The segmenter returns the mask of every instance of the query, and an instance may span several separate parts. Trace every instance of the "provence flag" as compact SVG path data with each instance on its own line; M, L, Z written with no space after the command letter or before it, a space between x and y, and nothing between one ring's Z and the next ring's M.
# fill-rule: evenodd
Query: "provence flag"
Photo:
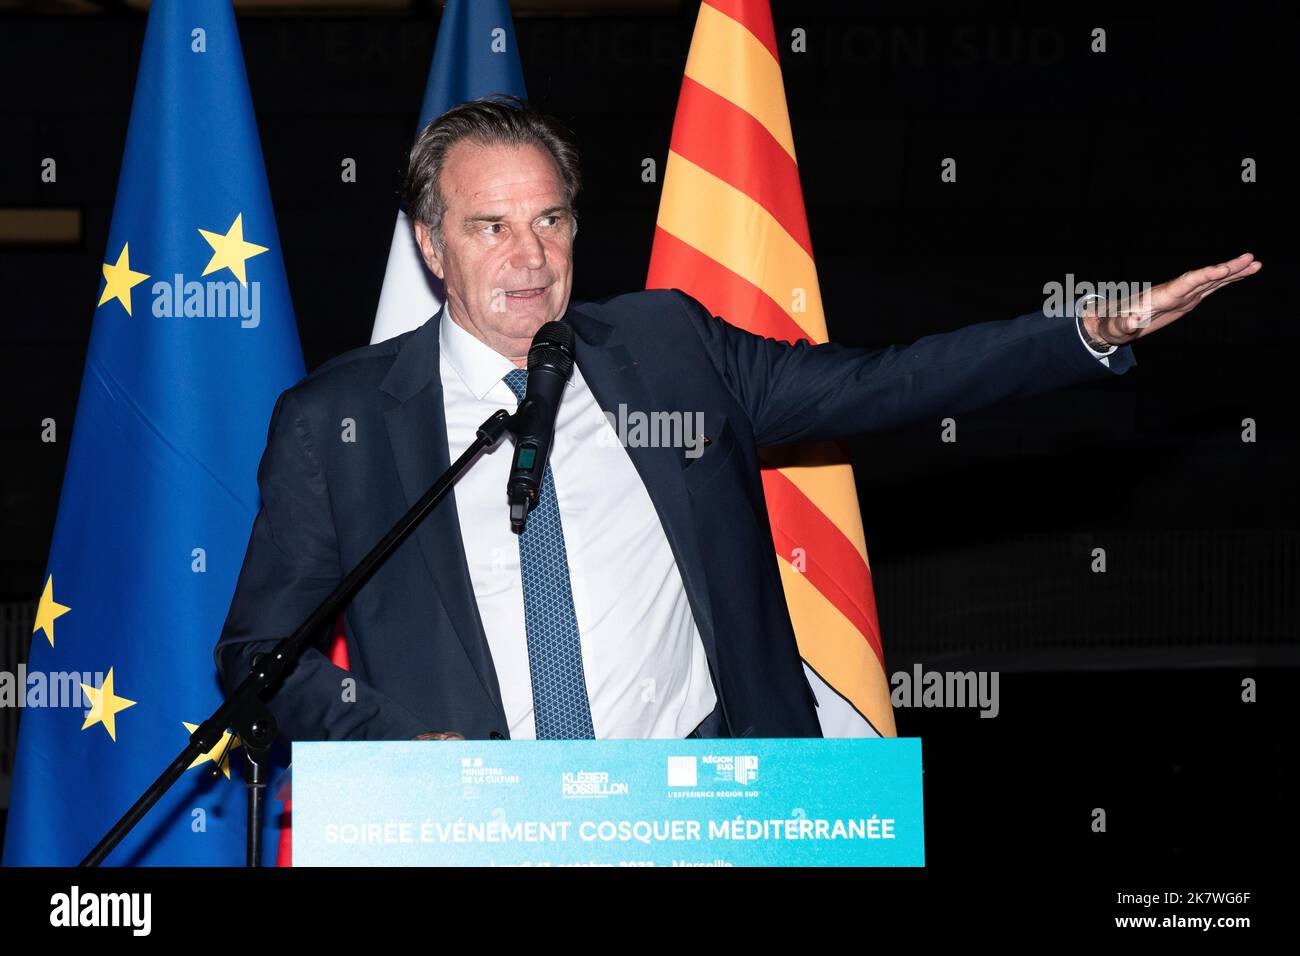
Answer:
M673 128L646 287L679 288L736 325L765 337L826 342L826 329L769 0L706 0L700 5ZM892 736L896 734L863 529L850 465L830 446L764 454L763 484L786 598L805 670L817 698L819 723L825 737Z
M417 133L449 109L461 103L498 92L524 98L526 93L508 0L447 0L439 25L435 50L422 104ZM370 342L379 342L414 329L439 310L442 300L441 282L424 266L406 211L399 211L391 242L390 252Z
M75 865L185 745L192 731L221 701L212 655L235 585L258 504L256 472L275 399L304 372L231 0L155 0L151 6L60 503L31 645L4 854L5 865ZM245 799L242 752L236 740L224 762L218 748L199 759L108 859L109 864L238 865L244 860Z

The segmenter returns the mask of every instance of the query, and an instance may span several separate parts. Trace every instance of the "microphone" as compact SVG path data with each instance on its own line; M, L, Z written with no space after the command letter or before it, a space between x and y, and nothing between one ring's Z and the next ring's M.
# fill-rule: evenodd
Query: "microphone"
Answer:
M527 358L528 377L525 395L511 421L511 427L516 439L514 456L507 486L511 530L518 535L524 531L528 512L536 503L549 455L558 409L566 383L573 371L573 332L570 326L556 320L545 323L536 333Z

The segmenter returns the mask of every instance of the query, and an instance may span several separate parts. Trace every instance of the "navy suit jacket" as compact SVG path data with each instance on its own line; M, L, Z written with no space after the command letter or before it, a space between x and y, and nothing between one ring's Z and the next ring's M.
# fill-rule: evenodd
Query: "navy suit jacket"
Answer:
M956 415L998 402L1126 372L1135 363L1130 346L1116 349L1105 367L1084 347L1073 321L1035 313L925 337L908 346L868 350L833 344L788 344L747 333L714 316L679 289L624 294L598 303L571 302L566 317L575 332L575 359L603 410L701 412L709 442L695 458L679 447L631 447L627 450L658 513L684 583L720 702L705 736L820 737L815 697L805 677L783 592L759 471L759 447L828 439ZM338 356L280 396L258 476L262 502L215 658L228 690L248 672L252 657L292 631L449 465L439 365L439 313L413 332ZM349 672L336 667L316 648L308 649L270 703L282 736L291 739L408 739L426 731L455 730L472 739L509 736L501 695L465 560L453 492L367 582L345 612ZM355 441L342 441L343 419L355 421ZM501 521L508 520L503 488Z

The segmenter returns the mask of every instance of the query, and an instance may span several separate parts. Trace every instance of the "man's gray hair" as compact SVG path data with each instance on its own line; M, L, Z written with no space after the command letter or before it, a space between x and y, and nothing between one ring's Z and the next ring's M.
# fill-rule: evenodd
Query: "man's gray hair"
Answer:
M403 202L410 219L426 224L438 249L444 246L443 225L447 202L441 191L440 175L451 147L462 140L482 145L533 145L546 151L553 159L564 188L565 199L573 215L573 225L576 233L576 197L581 187L581 173L579 152L571 132L559 121L530 107L520 98L504 94L495 94L455 106L427 125L417 138L410 152L401 192Z

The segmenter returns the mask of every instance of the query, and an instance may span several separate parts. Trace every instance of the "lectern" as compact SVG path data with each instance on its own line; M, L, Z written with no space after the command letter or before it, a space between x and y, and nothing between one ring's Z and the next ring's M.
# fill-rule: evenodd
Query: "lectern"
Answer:
M309 742L293 744L293 862L295 866L924 866L921 744L919 739L697 738L680 740L572 740Z

